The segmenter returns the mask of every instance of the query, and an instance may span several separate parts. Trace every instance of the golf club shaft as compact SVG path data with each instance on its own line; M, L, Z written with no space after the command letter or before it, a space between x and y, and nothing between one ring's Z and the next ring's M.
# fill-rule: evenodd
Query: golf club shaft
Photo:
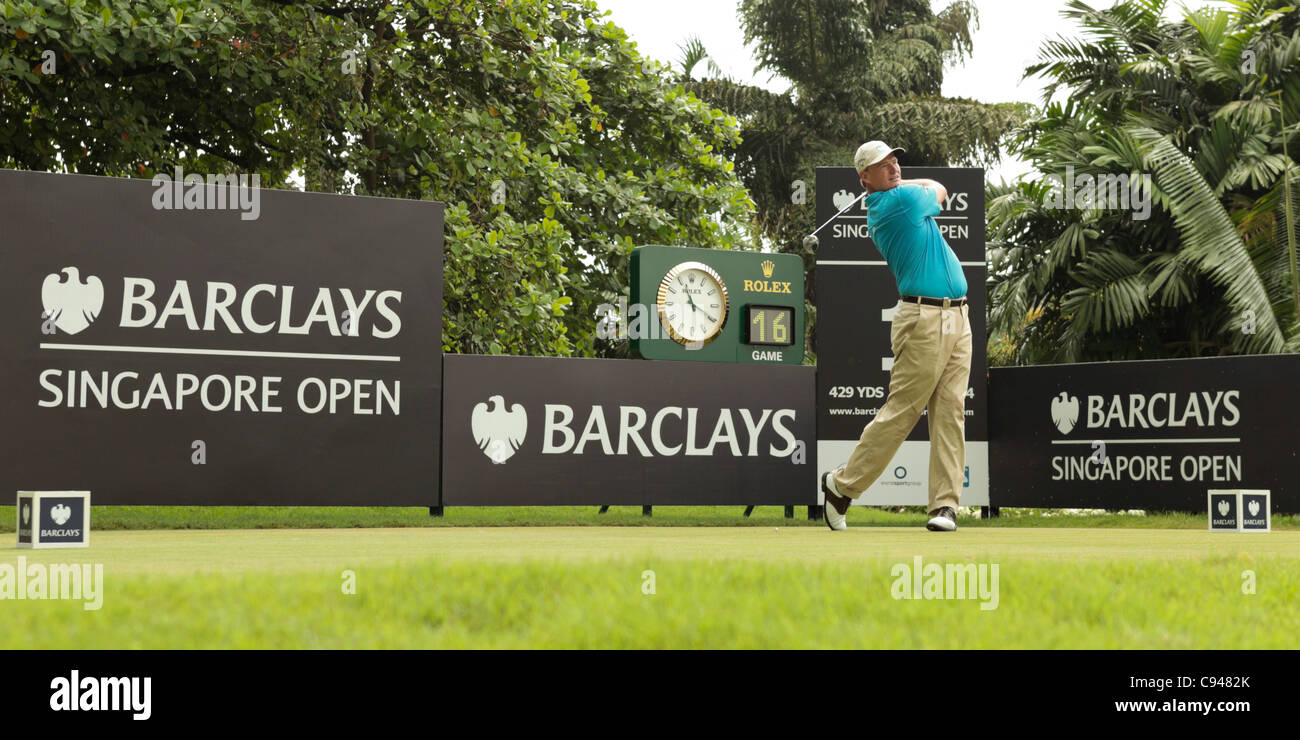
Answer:
M811 233L810 236L814 236L832 222L838 218L855 205L864 197L869 193L865 191L860 195Z

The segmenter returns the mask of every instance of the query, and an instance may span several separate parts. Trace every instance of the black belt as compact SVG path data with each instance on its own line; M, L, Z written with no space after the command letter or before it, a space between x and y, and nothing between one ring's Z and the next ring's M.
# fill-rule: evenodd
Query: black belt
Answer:
M945 301L949 301L948 306L959 307L964 305L968 302L966 298L954 299L943 299L909 295L907 296L901 296L901 301L909 303L915 303L943 307Z

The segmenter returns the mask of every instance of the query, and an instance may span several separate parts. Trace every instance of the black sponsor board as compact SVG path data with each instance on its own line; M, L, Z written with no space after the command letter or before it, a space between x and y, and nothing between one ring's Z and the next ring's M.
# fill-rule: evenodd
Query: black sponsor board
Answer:
M899 297L895 279L867 232L867 208L863 199L819 233L816 278L817 326L817 374L818 442L856 441L885 401L891 377L890 320ZM987 431L985 311L985 202L983 169L903 166L903 179L931 178L945 185L950 195L936 221L962 266L967 281L973 352L967 399L965 437L968 442L987 442ZM818 226L863 192L856 170L851 167L818 167L816 197ZM978 503L987 490L988 472L968 447L969 501ZM923 481L926 475L925 465L908 458L906 448L894 460L912 465L911 477ZM928 423L924 415L908 436L909 441L928 441ZM925 503L925 482L913 489L918 503ZM843 464L847 449L844 455L822 461L826 466Z
M1058 507L1203 511L1210 489L1270 489L1275 512L1300 512L1294 473L1300 466L1292 430L1294 410L1300 406L1300 389L1292 380L1300 374L1300 357L1287 355L1077 364L993 369L990 373L991 410L990 431L996 442L992 456L992 503L999 506ZM1239 513L1232 498L1234 523Z
M169 182L3 171L0 175L0 207L7 229L0 247L0 333L8 347L0 356L0 406L7 424L0 450L0 488L92 490L97 504L436 505L439 457L442 204L265 190L183 186L164 199Z
M688 362L446 355L445 366L443 501L445 505L796 505L816 503L812 367L744 365Z

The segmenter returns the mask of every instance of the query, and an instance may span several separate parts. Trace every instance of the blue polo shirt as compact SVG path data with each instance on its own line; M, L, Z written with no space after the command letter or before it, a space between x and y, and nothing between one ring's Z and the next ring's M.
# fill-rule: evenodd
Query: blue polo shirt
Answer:
M937 298L961 298L967 295L967 283L956 255L943 237L934 219L941 211L934 191L918 184L906 184L884 191L874 192L867 196L869 234L895 277L900 295L916 295Z

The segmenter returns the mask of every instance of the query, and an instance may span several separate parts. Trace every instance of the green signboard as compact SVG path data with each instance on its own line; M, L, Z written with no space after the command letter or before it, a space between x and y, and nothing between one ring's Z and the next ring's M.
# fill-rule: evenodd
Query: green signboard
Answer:
M662 246L637 247L631 258L631 303L625 318L633 351L644 359L801 365L804 355L804 261L794 255Z

